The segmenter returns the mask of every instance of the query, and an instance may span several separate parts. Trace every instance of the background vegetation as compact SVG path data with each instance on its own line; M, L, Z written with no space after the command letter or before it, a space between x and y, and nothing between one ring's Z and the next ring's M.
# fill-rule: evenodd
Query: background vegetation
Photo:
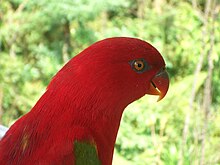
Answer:
M153 96L147 96L129 106L124 114L115 148L115 157L114 164L157 165L198 165L220 165L220 59L220 0L101 0L0 0L0 122L8 127L19 117L29 111L44 91L51 78L67 61L93 42L107 37L118 36L126 36L137 37L149 41L162 53L166 61L171 80L170 89L165 99L157 104Z

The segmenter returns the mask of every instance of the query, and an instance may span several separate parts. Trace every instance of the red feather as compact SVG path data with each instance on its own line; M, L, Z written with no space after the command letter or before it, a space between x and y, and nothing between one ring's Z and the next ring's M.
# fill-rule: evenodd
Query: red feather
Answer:
M141 97L147 93L154 94L149 91L152 79L159 71L165 67L164 60L158 51L148 43L138 39L121 37L103 40L94 44L83 51L67 63L53 78L46 91L29 113L19 119L9 130L0 143L0 164L63 164L73 164L75 158L73 155L74 149L73 145L75 140L95 142L97 148L99 157L103 165L110 165L112 161L114 146L122 114L124 109L127 105ZM145 72L139 74L132 69L129 62L136 59L145 59L147 63L151 68ZM166 86L165 94L169 86Z

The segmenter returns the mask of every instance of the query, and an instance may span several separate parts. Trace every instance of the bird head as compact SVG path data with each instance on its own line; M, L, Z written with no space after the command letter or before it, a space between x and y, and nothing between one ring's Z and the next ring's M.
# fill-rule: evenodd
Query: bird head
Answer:
M165 63L160 53L150 44L142 40L133 38L121 37L114 38L109 38L95 43L80 53L66 64L56 76L54 82L58 76L61 82L70 82L65 86L75 86L80 83L81 87L77 90L80 91L84 89L84 93L89 93L90 98L94 98L96 95L102 98L108 99L108 101L113 100L116 102L123 102L127 105L132 102L147 94L160 96L158 100L162 100L168 91L169 83L168 73L166 72Z

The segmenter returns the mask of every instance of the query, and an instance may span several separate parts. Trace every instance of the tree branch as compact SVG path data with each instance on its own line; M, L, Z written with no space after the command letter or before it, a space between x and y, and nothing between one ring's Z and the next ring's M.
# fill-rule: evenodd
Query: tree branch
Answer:
M207 134L207 130L208 126L209 116L211 109L212 97L211 93L212 79L213 65L212 54L215 38L215 24L214 26L215 18L215 14L214 12L216 1L214 0L211 6L211 0L209 0L209 7L210 9L206 9L210 11L211 10L211 16L212 24L210 34L210 48L208 52L207 58L208 62L208 73L207 78L205 84L204 91L203 106L204 114L204 118L202 132L202 136L201 138L202 142L201 151L201 155L199 164L201 165L205 165L205 147Z
M197 65L194 73L194 77L195 77L192 85L192 89L191 96L189 102L189 112L192 112L194 108L193 107L194 102L196 95L196 87L198 79L198 77L203 65L204 59L207 54L206 50L205 52L203 48L207 47L207 43L206 39L208 35L209 38L210 36L208 28L208 20L211 9L211 0L207 0L206 3L204 14L204 18L200 19L203 21L202 36L202 46L201 53L199 59L199 61ZM180 152L179 156L178 165L182 165L183 163L185 150L188 133L189 126L190 122L190 113L187 113L185 119L184 126L182 134L182 140ZM193 5L194 9L198 10L196 0L193 0ZM208 51L208 56L210 55L211 57L210 53L212 50L213 45L212 45L209 52ZM201 13L201 11L198 11L196 12ZM203 14L199 14L200 17ZM214 37L214 32L213 35ZM211 44L213 44L212 42Z

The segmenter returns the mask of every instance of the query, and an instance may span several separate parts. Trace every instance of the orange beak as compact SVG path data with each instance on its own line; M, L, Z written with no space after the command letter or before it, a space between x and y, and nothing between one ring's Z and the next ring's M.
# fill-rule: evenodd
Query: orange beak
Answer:
M160 71L155 75L151 81L150 86L148 93L149 94L154 95L158 95L159 97L157 101L158 101L162 100L165 96L168 90L169 86L169 77L167 72L164 69Z

